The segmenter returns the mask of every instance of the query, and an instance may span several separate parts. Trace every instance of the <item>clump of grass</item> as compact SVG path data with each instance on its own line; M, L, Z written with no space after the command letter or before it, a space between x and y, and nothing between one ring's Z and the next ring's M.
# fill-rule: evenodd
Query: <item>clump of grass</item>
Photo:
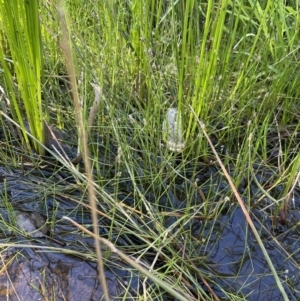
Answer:
M279 144L281 153L277 164L271 162L270 147L274 149L274 123L277 132L297 121L297 113L290 113L299 109L297 102L292 108L291 99L298 100L299 94L297 87L299 72L292 67L297 63L298 36L299 8L272 1L210 1L206 3L190 1L137 0L117 3L72 1L68 3L70 39L76 58L75 70L71 71L72 91L82 96L82 106L77 95L76 113L81 112L79 127L82 131L88 123L89 109L94 104L89 82L98 82L103 89L103 97L97 122L94 126L95 136L90 135L91 140L83 142L84 148L90 143L92 161L95 171L95 182L89 180L69 163L63 162L83 187L91 186L95 188L93 199L97 197L97 208L93 206L93 213L104 214L111 222L107 235L110 242L105 241L110 248L130 264L123 252L134 255L137 262L150 253L154 253L153 265L149 267L154 285L153 291L145 285L144 290L145 298L154 299L159 287L173 286L186 300L195 295L206 300L218 298L211 292L210 296L199 284L199 278L210 290L210 281L216 285L211 275L200 275L195 261L201 265L203 259L194 257L195 244L206 243L197 240L187 228L196 220L201 220L205 225L213 220L211 229L204 239L208 240L214 229L214 225L228 201L227 194L214 196L214 187L199 200L199 189L194 181L199 162L209 165L216 159L197 124L198 117L205 124L210 140L214 140L214 147L226 146L221 162L231 173L235 188L245 179L249 182L253 180L252 164L270 165L279 171L275 182L287 184L282 196L286 205L291 189L298 178L299 156L293 152L294 143ZM168 149L163 139L165 134L162 127L166 112L171 108L177 108L183 122L177 122L185 136L185 149L179 154ZM187 183L183 194L187 207L178 209L172 202L179 181ZM47 67L51 75L61 63L61 58L55 51ZM116 248L117 238L124 234L130 242L129 246ZM297 145L297 125L288 132ZM243 299L219 288L230 299ZM52 40L44 48L53 50L56 40ZM163 259L163 267L155 268L158 257ZM246 187L244 197L251 198L250 188ZM286 300L286 295L279 282L278 286ZM122 194L127 196L122 202L117 199ZM49 30L58 25L48 23ZM264 196L268 195L268 191L261 190ZM273 275L278 281L278 277L273 268ZM49 10L56 15L50 5ZM135 243L135 239L140 239L140 243ZM250 200L247 205L250 211Z
M47 118L47 110L43 110L42 99L43 69L43 58L42 43L39 16L38 1L35 0L30 2L18 1L9 2L5 1L0 1L0 7L2 18L2 24L1 28L2 34L7 42L8 49L5 48L3 42L0 52L0 57L2 65L4 69L4 77L6 89L9 94L11 102L10 108L12 113L13 119L20 124L22 133L20 139L24 139L25 146L29 149L31 149L24 120L21 112L24 106L27 119L31 133L35 137L43 144L45 144L44 119ZM44 154L44 149L42 145L32 141L35 150L40 154ZM11 55L13 66L12 70L10 70L8 62L10 58L8 55ZM14 74L17 80L18 94L14 85Z

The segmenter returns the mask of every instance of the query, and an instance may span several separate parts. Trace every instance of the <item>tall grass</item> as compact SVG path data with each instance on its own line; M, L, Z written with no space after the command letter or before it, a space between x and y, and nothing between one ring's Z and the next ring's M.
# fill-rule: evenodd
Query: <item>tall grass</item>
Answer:
M208 217L216 220L222 210L221 205L215 208L209 203L213 196L211 191L203 204L193 205L193 198L198 192L197 186L186 176L194 180L198 162L212 163L215 158L197 123L198 118L205 124L207 133L217 149L225 145L222 156L223 164L232 170L231 177L236 187L243 179L252 180L252 164L271 165L278 171L275 183L284 183L286 188L282 193L283 202L274 201L275 205L285 206L299 172L299 156L293 148L299 147L297 143L299 96L298 84L300 75L298 68L299 34L299 11L298 2L288 5L281 1L199 1L195 0L177 1L150 0L116 1L83 1L76 0L66 3L70 18L69 27L73 50L76 55L76 78L82 105L81 130L88 122L88 112L93 103L93 92L88 83L95 82L103 86L103 97L95 127L96 135L89 142L93 166L95 170L95 193L101 202L96 203L112 222L107 234L113 243L120 230L130 237L138 237L145 244L141 247L135 244L133 239L129 250L135 253L138 262L150 249L164 258L164 269L158 270L153 269L153 274L171 283L184 296L192 296L191 290L184 284L189 283L205 301L210 298L197 281L199 274L193 260L202 260L191 256L195 241L184 227L199 214L206 224ZM45 52L49 54L46 63L48 74L67 74L57 43L57 25L51 17L56 15L53 5L48 2L41 7L45 41ZM177 108L181 121L176 124L184 134L185 147L180 154L169 149L165 140L167 128L162 126L169 108ZM189 207L182 210L172 205L172 198L178 179L188 182L186 194ZM120 203L116 197L130 189L130 203ZM69 169L85 184L90 182L70 165ZM180 237L185 237L186 252L180 253L174 246L181 246ZM162 198L169 206L170 212L160 212ZM290 135L287 143L281 144L282 133ZM278 148L280 154L273 163L272 151ZM167 219L171 213L176 221L170 226ZM104 175L101 163L111 169ZM270 192L259 186L262 194L268 196ZM250 198L250 189L246 188L245 195ZM61 106L67 110L69 105L67 101ZM279 283L283 297L287 298ZM181 281L173 275L180 275ZM194 271L197 276L193 276L190 271ZM154 298L155 290L150 295Z
M192 162L209 158L210 152L206 142L201 135L194 116L189 109L190 104L199 118L206 124L209 134L216 136L218 142L226 145L228 164L235 164L233 179L238 186L246 167L257 161L268 164L270 131L276 120L283 126L290 123L295 116L288 114L289 101L287 96L293 95L294 99L298 98L296 83L299 75L293 67L297 60L295 54L299 46L297 41L298 31L293 25L299 22L298 7L292 8L279 1L233 1L208 1L204 3L196 1L134 1L114 4L108 3L87 3L92 14L86 14L85 22L92 25L83 30L81 23L73 23L79 55L89 53L89 64L95 65L94 76L99 78L104 88L104 111L110 117L99 119L99 129L105 129L107 135L112 134L119 149L117 161L122 176L113 180L116 195L121 182L130 179L135 197L134 208L142 212L146 210L163 234L168 232L163 225L163 218L154 211L155 206L146 199L142 187L147 186L147 191L157 190L156 199L162 198L162 191L157 189L167 178L170 183L175 182L175 172L167 167L174 162L176 155L162 146L162 124L169 107L177 107L182 117L187 147L181 154L183 162ZM142 150L143 170L132 153L132 149ZM287 186L291 187L299 167L295 167ZM88 38L88 43L80 44L81 32ZM288 154L293 147L287 145L283 153ZM280 173L277 181L285 181L284 173ZM73 3L69 8L76 15L72 6L81 7L79 3ZM249 137L253 137L253 149L249 147ZM152 158L161 157L163 162L159 164ZM187 167L182 163L178 168L184 171ZM167 176L163 173L164 168L168 170ZM158 249L158 239L154 242ZM248 178L252 177L249 171Z
M27 133L26 123L21 112L25 108L26 121L28 122L30 131L42 144L38 144L33 140L34 149L40 154L44 154L44 149L42 145L45 141L46 136L44 130L44 117L47 121L47 109L43 110L42 97L43 73L43 57L41 31L40 27L38 1L37 0L29 1L18 0L16 1L0 1L1 23L1 31L4 38L0 52L0 57L4 72L5 87L11 100L11 110L13 118L21 125L22 135L19 139L24 139L25 146L30 150L31 147ZM10 54L13 64L11 69L8 62L10 58ZM14 85L14 76L16 76L17 89ZM3 46L7 43L7 47Z

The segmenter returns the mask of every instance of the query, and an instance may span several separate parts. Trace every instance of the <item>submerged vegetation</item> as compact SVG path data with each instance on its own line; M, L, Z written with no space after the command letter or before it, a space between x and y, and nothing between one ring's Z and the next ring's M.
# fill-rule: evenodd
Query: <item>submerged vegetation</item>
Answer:
M49 169L51 175L44 176L45 207L47 196L65 196L75 190L81 195L68 198L93 213L93 233L88 229L92 221L85 223L71 214L64 217L45 208L52 230L62 221L72 223L95 239L98 258L94 249L80 253L84 259L97 261L102 270L101 275L105 298L109 301L104 269L112 263L112 253L141 274L141 289L135 294L144 300L169 300L166 292L179 300L267 300L261 292L260 298L249 289L250 276L236 287L248 256L255 272L255 249L252 232L262 251L262 258L270 271L255 275L260 279L271 275L281 300L296 300L292 285L298 288L300 283L284 280L275 258L268 253L263 235L281 249L297 271L300 248L299 238L295 239L296 250L286 249L274 231L279 227L297 232L298 222L290 210L300 210L299 180L300 72L299 63L300 35L299 1L250 0L228 1L173 0L91 1L38 1L10 1L0 0L1 18L1 43L0 56L2 68L0 73L2 126L1 137L2 166L14 170L26 166L40 170ZM240 261L234 272L216 273L210 261L221 238L221 225L229 225L236 217L234 211L246 217L239 222L240 234L244 237ZM3 205L12 217L3 226L14 228L14 211L4 184ZM42 191L38 184L32 186L32 191Z

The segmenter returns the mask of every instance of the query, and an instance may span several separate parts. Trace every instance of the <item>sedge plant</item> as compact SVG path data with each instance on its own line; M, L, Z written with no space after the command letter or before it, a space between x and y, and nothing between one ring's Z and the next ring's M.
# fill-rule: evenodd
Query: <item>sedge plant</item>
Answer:
M110 121L105 129L114 137L119 148L116 162L127 171L133 184L133 192L149 210L149 215L156 216L150 205L138 188L146 177L150 178L148 190L155 189L166 179L173 179L174 175L170 172L166 175L160 169L172 160L172 153L166 155L160 145L160 138L164 136L161 125L162 120L170 107L177 107L181 116L177 125L182 126L188 139L196 141L182 157L187 161L192 157L196 160L202 156L205 141L198 139L197 132L200 132L195 115L204 121L210 134L216 134L217 138L222 138L229 150L240 153L237 158L229 159L231 164L235 164L234 181L238 185L246 165L251 164L248 160L249 149L245 129L248 136L252 131L256 133L254 146L256 153L250 158L253 162L259 157L267 164L268 129L277 111L283 93L296 93L296 78L289 81L287 76L295 59L293 54L297 48L297 34L293 22L298 25L299 19L297 8L288 7L282 3L271 1L208 1L204 3L197 1L150 1L138 1L124 2L113 5L106 3L91 4L91 10L100 12L97 24L94 25L94 35L84 47L88 47L98 65L106 68L96 68L98 77L109 81L105 88L107 112ZM136 171L139 167L136 159L132 154L132 148L142 149L142 158L150 170ZM153 158L156 154L164 158L160 167ZM129 146L127 139L127 127L133 132ZM93 26L86 29L84 36L92 36ZM134 119L132 112L142 116L145 122ZM215 128L218 123L223 127L217 132ZM276 32L271 30L271 24L276 24ZM126 118L132 120L132 124L125 123ZM192 114L189 108L189 103L196 114ZM288 115L284 109L283 116L288 120ZM78 23L78 31L83 30ZM120 184L116 179L116 188ZM258 157L258 150L263 153ZM151 174L158 170L157 174Z

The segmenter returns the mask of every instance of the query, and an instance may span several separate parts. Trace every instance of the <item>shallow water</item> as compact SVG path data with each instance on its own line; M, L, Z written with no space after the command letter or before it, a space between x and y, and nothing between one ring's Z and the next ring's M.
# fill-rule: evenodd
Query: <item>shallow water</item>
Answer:
M55 164L42 169L25 166L21 169L0 167L0 190L2 194L0 204L0 243L5 244L6 250L2 252L0 282L0 300L62 300L100 300L104 293L98 280L94 254L94 243L92 239L84 235L68 222L61 218L65 215L90 228L91 220L89 211L77 203L83 199L87 199L81 190L76 188L74 179L62 168L58 173ZM198 187L205 196L209 196L209 201L212 210L220 205L221 213L216 220L196 218L185 224L184 229L191 231L196 243L182 255L193 260L194 268L209 281L210 287L221 300L226 300L222 289L235 295L245 296L246 300L253 301L283 300L263 254L251 230L247 224L243 213L233 198L227 201L222 201L230 190L229 186L216 165L198 164L195 174L194 167L188 168L171 183L166 179L156 186L156 191L150 191L147 182L139 184L138 188L148 201L157 203L157 210L171 213L175 210L184 210L187 206L197 208L204 202L199 191L192 184L197 180ZM300 300L300 279L299 272L300 252L300 189L296 187L293 194L293 199L289 203L285 224L281 225L279 216L275 224L270 217L273 207L264 211L260 210L273 203L265 197L256 205L261 194L256 185L250 183L251 201L244 197L245 203L251 206L250 214L290 300ZM131 267L125 264L104 248L107 257L105 273L111 300L117 300L126 294L126 300L131 300L142 293L142 282L144 278L134 272ZM58 240L62 245L45 237L27 237L7 226L12 218L4 199L8 199L10 206L16 212L30 213L35 211L49 221L56 220L46 235ZM119 184L118 200L134 208L136 200L131 194L136 188L124 170L123 175L124 180ZM117 154L116 148L111 148L111 159L106 158L99 162L102 174L109 178L115 171L111 168ZM120 246L127 246L133 243L138 246L143 244L139 236L132 233L126 236L116 234L114 240ZM256 177L262 185L274 176L274 170L254 164ZM107 237L111 221L103 217L99 221L99 229L102 236ZM142 179L146 170L138 152L133 157L142 165L135 171ZM165 218L165 228L171 227L180 217L172 215ZM154 255L151 251L143 257L146 265L151 265ZM243 179L238 190L242 194L249 186ZM52 186L57 188L57 194L50 193L46 188ZM199 276L198 282L209 295L208 290ZM155 228L155 224L149 219L148 226ZM32 246L15 247L15 244L24 244ZM155 267L165 265L158 260ZM175 233L179 226L175 226L170 234ZM39 248L53 246L56 250ZM181 246L177 244L173 247L181 251ZM163 163L163 158L152 159ZM164 294L164 300L169 300L168 294ZM277 191L273 188L272 193L276 196ZM278 195L283 187L278 186ZM149 279L145 286L151 286ZM12 243L12 247L7 247L7 243ZM160 199L155 199L159 193Z

